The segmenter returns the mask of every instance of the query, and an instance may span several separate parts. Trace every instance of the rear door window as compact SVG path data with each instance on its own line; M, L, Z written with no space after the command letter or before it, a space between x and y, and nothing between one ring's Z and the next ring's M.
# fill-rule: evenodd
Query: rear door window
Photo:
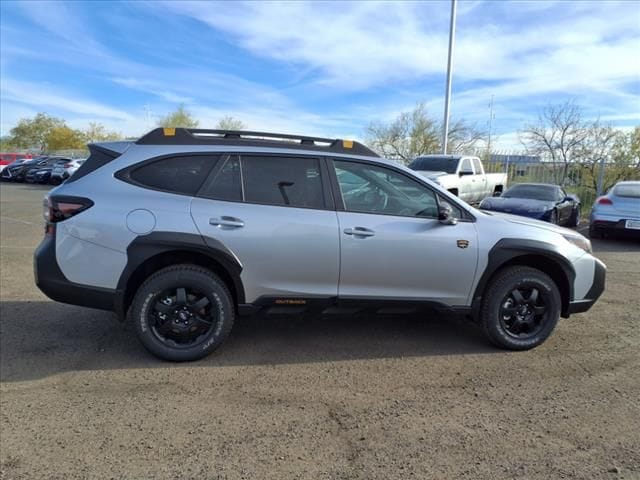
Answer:
M325 205L319 159L310 157L250 156L241 156L242 175L244 190L244 198L245 202L318 209L324 209Z
M203 187L199 194L201 196L213 199L228 201L242 201L242 192L240 160L236 155L227 159L221 169L209 183Z

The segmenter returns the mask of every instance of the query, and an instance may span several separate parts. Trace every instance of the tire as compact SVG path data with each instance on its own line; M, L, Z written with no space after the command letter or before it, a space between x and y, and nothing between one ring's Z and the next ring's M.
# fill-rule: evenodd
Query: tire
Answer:
M603 230L599 230L595 228L591 225L589 228L589 237L592 239L602 239L606 236Z
M558 222L558 217L557 210L554 209L551 214L549 221L552 224L557 224Z
M573 211L569 220L567 226L572 227L577 227L580 223L580 205L577 205Z
M205 357L218 348L228 336L233 326L235 312L232 298L226 285L212 272L204 268L188 264L179 264L162 269L150 276L141 286L135 294L130 312L136 334L147 350L161 359L171 361L193 361Z
M523 266L515 266L503 269L493 278L486 289L480 318L483 329L490 342L501 348L512 350L527 350L542 344L553 331L559 319L562 304L558 287L548 275L534 268ZM523 299L524 303L518 302L518 297ZM521 295L515 295L516 289ZM538 292L534 295L534 290Z

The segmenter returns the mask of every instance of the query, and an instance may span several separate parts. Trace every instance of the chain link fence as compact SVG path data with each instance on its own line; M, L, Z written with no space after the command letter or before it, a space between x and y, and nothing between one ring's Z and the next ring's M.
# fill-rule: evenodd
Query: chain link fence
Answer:
M625 163L607 161L576 163L553 162L539 156L526 155L521 152L504 152L494 153L489 156L483 154L486 173L504 172L508 174L508 185L531 182L556 184L563 186L567 192L577 195L585 207L590 207L598 195L605 192L618 181L625 180L640 180L640 166L637 161Z

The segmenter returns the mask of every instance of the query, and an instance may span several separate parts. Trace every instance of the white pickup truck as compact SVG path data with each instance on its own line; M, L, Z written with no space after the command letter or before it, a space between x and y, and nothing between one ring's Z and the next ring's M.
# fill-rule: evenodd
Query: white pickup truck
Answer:
M437 183L447 190L469 203L478 203L488 196L499 195L507 188L507 173L486 174L482 163L478 157L454 155L425 155L416 158L409 164L409 168Z

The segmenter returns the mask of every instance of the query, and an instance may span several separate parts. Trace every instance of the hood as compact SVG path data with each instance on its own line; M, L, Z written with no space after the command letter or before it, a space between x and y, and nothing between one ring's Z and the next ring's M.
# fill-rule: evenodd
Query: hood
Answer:
M571 234L575 236L578 232L573 230L546 222L516 215L511 215L506 213L496 212L484 212L484 213L493 217L510 223L532 227L541 229L563 235Z
M552 209L554 205L553 201L529 199L523 198L491 197L482 201L482 207L493 210L510 212L511 211L520 211L532 209Z

